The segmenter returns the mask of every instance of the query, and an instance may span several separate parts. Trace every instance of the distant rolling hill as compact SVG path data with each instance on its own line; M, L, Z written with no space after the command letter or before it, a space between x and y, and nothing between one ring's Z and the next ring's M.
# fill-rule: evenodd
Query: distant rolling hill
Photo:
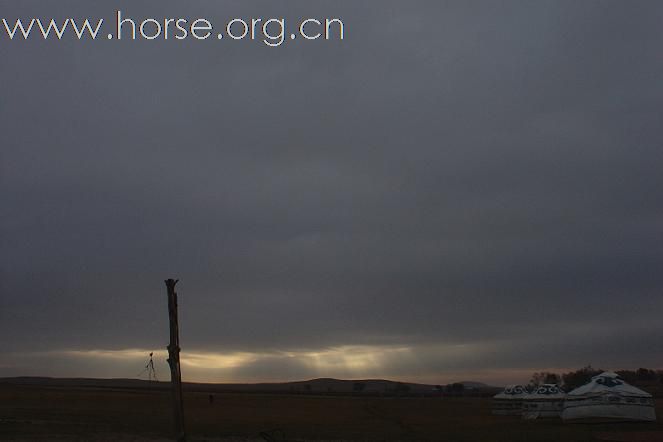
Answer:
M329 378L320 378L311 380L276 383L236 384L224 383L201 383L183 382L183 388L187 391L205 392L281 393L340 394L370 394L377 395L381 394L396 395L429 395L438 394L436 386L427 384L409 383L378 379L352 380L345 380ZM110 379L76 378L24 377L12 377L10 378L0 378L0 384L27 385L60 388L94 388L117 389L169 389L169 382L154 382L138 379ZM463 382L466 390L470 391L492 393L496 388L477 382Z

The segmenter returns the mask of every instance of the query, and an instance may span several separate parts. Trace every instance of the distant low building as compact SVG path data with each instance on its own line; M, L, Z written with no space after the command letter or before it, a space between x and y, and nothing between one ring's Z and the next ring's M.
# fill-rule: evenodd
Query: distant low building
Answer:
M523 408L522 415L524 419L553 418L559 418L563 410L566 395L557 384L543 384L535 388L523 401Z
M523 399L528 396L528 390L523 385L509 385L504 388L504 390L493 397L492 413L496 415L521 415L522 409Z
M621 420L644 421L655 421L656 417L652 395L627 383L615 373L604 372L599 375L593 377L590 382L569 392L565 402L562 416L563 420L578 420L582 419L595 420Z

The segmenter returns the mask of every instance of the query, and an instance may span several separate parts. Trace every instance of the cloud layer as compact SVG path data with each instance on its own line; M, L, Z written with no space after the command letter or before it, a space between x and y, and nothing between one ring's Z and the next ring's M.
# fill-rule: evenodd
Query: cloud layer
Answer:
M192 378L210 380L276 380L319 375L399 378L443 382L465 371L489 380L540 367L571 367L591 363L611 368L663 365L656 348L662 336L663 190L663 64L660 2L415 2L289 2L288 6L256 1L251 7L217 2L121 4L107 10L81 2L60 2L57 7L13 4L2 8L4 16L111 16L115 8L136 15L240 16L263 15L343 17L348 32L343 42L286 45L277 49L246 43L220 46L214 42L4 42L0 43L1 222L0 338L4 352L0 375L38 374L126 376L141 359L138 354L111 365L83 362L106 352L164 348L168 334L163 278L180 277L182 343ZM237 364L229 369L214 365L225 357ZM37 354L41 364L29 364L25 358ZM194 361L215 367L204 372ZM317 353L328 365L313 364Z

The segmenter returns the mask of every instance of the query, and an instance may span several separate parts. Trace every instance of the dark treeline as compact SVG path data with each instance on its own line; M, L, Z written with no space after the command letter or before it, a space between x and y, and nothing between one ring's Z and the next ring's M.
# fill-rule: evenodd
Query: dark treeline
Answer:
M605 370L587 365L581 369L561 374L549 372L538 372L533 374L529 384L531 387L540 385L546 383L561 385L567 392L589 382L591 378L605 371ZM636 370L619 370L615 371L623 380L630 384L651 386L657 384L663 384L663 370L656 370L644 368L640 368Z

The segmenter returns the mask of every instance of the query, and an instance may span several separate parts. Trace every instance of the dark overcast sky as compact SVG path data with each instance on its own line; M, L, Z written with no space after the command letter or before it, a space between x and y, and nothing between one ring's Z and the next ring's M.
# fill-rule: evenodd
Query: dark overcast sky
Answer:
M165 378L164 350L168 338L164 278L179 277L184 379L230 381L284 380L317 377L380 377L441 383L454 380L527 381L532 370L577 368L588 363L608 369L663 366L663 271L663 3L659 1L486 1L155 2L119 3L0 1L1 17L103 17L110 22L116 8L133 17L206 17L220 21L238 16L341 17L345 24L345 41L288 42L277 49L255 42L12 41L0 38L0 267L0 376L31 375L128 377L141 370L146 351L159 349L159 368Z

